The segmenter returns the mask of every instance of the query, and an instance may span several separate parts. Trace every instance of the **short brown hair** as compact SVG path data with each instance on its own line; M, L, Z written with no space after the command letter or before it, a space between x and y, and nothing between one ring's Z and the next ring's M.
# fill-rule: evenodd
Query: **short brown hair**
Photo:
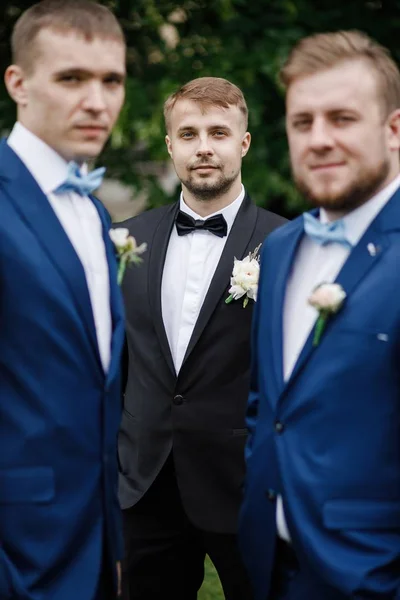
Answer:
M200 104L203 110L207 110L208 107L215 106L222 108L228 108L231 106L237 106L244 116L246 130L248 123L248 108L242 92L237 86L225 79L214 77L202 77L190 81L174 93L168 97L164 105L164 118L167 131L168 129L171 112L178 100L191 100Z
M125 45L125 39L122 29L113 13L106 7L92 0L42 0L29 8L18 18L13 31L11 41L13 63L19 65L28 70L32 70L36 55L33 45L38 34L42 29L49 29L64 34L74 32L81 36L87 41L91 41L96 37L107 39L113 39Z
M312 74L335 66L341 62L351 60L361 60L368 64L376 74L382 99L386 117L394 110L400 107L400 72L388 50L364 33L356 30L350 30L316 34L302 39L294 47L280 72L280 79L287 90L295 79Z

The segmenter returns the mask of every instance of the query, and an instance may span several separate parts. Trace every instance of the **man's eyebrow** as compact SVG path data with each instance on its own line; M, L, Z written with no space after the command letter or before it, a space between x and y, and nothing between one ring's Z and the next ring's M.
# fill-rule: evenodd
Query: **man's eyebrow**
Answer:
M82 68L78 67L69 67L61 69L53 74L56 78L67 75L73 75L82 76L85 78L89 78L94 76L92 75L98 75L87 69ZM124 82L126 75L125 71L108 71L101 74L102 78L114 78Z
M189 125L183 125L185 126L180 126L177 131L179 133L189 131L195 131L197 128L195 126Z
M213 124L208 127L209 130L222 130L231 131L231 127L229 125L225 124Z
M323 113L327 115L335 115L345 113L350 113L355 115L358 113L357 109L352 107L339 106L337 107L332 107L324 110ZM289 119L302 118L306 118L313 117L315 113L311 110L309 111L305 110L291 113L287 114Z
M211 131L220 130L231 131L231 128L227 125L226 124L222 125L216 124L214 124L207 127L207 130ZM195 131L198 129L196 126L190 125L184 125L178 128L178 133L183 132L191 131Z
M310 111L298 111L300 112L289 113L288 116L289 119L299 118L303 118L312 116L312 112Z

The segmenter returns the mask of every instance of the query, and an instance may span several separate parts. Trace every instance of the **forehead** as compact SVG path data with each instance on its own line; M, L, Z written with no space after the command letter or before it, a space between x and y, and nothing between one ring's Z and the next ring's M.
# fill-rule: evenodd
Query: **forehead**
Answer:
M313 112L345 109L362 111L373 105L378 105L378 80L377 76L365 61L346 61L328 69L309 75L294 80L288 90L286 100L287 116L304 112Z
M209 128L215 126L225 126L233 129L237 127L243 126L244 118L240 110L237 106L231 105L227 108L209 105L205 106L198 102L184 99L177 101L172 109L170 116L170 128L174 130L182 128Z
M125 47L120 41L98 37L94 37L91 41L87 41L84 37L75 32L67 33L62 33L48 29L43 29L38 34L35 41L36 51L35 67L47 68L52 71L72 69L79 69L91 71L107 72L109 71L125 73Z

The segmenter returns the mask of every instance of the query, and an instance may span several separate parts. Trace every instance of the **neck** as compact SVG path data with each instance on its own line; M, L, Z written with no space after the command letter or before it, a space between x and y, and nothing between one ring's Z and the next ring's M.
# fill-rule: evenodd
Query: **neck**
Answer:
M186 205L203 218L209 215L222 210L234 202L238 197L241 191L241 181L240 177L225 194L204 200L205 199L200 199L193 194L183 185L182 186L183 197Z
M325 209L325 211L327 218L329 222L333 222L340 219L346 215L350 211L332 211Z

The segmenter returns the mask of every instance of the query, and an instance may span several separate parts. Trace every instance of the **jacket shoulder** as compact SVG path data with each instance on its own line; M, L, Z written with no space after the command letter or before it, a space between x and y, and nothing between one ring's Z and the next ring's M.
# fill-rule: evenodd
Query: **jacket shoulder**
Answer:
M286 243L298 230L301 225L302 228L302 221L303 217L301 215L290 221L284 220L283 224L277 226L271 233L268 237L266 245L270 246L274 246L276 244Z
M257 222L256 226L258 230L263 230L266 235L288 223L287 219L277 214L263 208L257 206Z
M164 217L169 213L175 210L176 202L152 209L143 212L122 222L114 223L112 227L117 228L121 227L128 228L130 233L134 235L140 233L144 230L150 229L153 230Z

